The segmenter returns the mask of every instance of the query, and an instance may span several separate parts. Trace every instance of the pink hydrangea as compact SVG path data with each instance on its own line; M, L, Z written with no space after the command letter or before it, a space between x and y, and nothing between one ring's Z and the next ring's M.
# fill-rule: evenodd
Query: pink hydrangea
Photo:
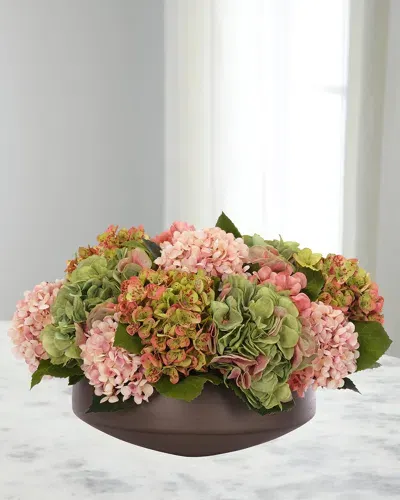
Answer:
M181 233L175 233L171 242L167 241L161 244L161 256L154 262L165 270L175 270L177 269L188 272L195 272L202 268L207 273L213 276L224 277L234 274L244 274L247 269L244 265L248 260L249 247L244 243L243 238L235 238L233 234L227 233L219 228L215 227L210 229L185 231Z
M274 285L278 291L289 291L291 296L295 296L299 294L301 290L307 286L307 278L303 273L297 272L293 274L291 269L287 269L284 271L276 272L271 269L271 267L265 265L258 270L259 271L253 273L251 281L255 281L259 284L264 284L269 283Z
M147 402L153 392L153 388L144 377L140 356L132 354L121 348L113 346L116 331L118 324L118 315L106 317L102 320L93 321L92 328L88 331L86 342L80 345L83 362L82 368L89 382L94 387L96 396L102 396L101 402L117 403L121 394L123 402L133 396L135 404L141 404L143 400Z
M44 327L52 322L52 317L50 313L50 308L54 301L63 283L62 281L58 280L53 283L43 282L35 286L32 291L26 291L22 300L18 301L16 308L8 334L14 344L13 351L17 358L24 359L28 365L31 372L35 372L41 359L48 359L48 356L44 349L40 340L39 336Z
M317 340L318 348L316 357L312 362L311 366L292 374L289 381L291 389L298 392L299 396L304 396L305 391L311 386L315 389L322 387L337 389L343 386L345 377L356 371L356 361L359 355L357 350L359 346L357 333L355 329L355 325L347 320L343 312L321 302L312 302L309 308L302 311L301 316L303 328Z
M192 225L187 224L189 223L179 221L175 221L170 227L169 229L158 235L153 238L153 241L159 245L167 241L172 243L174 238L175 233L181 233L185 231L195 231L195 227Z

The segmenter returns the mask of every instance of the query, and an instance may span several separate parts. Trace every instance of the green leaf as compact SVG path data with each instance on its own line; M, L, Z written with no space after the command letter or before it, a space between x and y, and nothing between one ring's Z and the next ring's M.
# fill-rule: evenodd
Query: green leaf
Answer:
M31 389L36 385L40 383L43 377L47 375L58 378L65 378L82 375L82 371L79 365L74 364L69 366L67 365L55 365L50 362L50 360L41 360L37 369L32 375L31 382Z
M146 248L150 254L153 260L157 259L156 258L160 257L161 253L161 249L159 245L154 242L149 240L143 239L143 243Z
M121 411L136 407L138 406L134 401L133 397L129 398L128 400L124 402L120 399L117 403L111 403L107 402L101 403L100 402L103 396L97 396L93 393L92 403L88 410L84 413L93 413L114 412Z
M391 346L392 340L388 336L382 325L378 322L370 321L352 321L355 325L355 330L358 334L358 341L360 345L358 349L360 355L357 361L357 371L359 371L374 367L376 362L387 350Z
M123 243L123 248L131 249L138 248L144 248L144 246L142 242L134 240L130 240Z
M142 341L138 335L130 335L127 331L127 325L120 323L119 322L116 332L114 340L114 347L121 347L133 354L140 354L143 347Z
M216 297L219 293L219 288L221 281L221 279L217 277L213 276L212 278L213 282L213 289Z
M240 239L241 235L239 231L233 223L226 215L223 211L217 221L216 226L222 229L226 232L228 233L232 233L235 237Z
M340 389L348 389L358 393L361 394L359 390L357 388L352 380L348 378L344 378L344 386L339 388Z
M75 385L77 383L84 378L84 375L82 374L78 375L74 375L70 376L69 377L68 385L71 386Z
M307 281L307 287L302 291L309 297L311 301L317 300L325 283L322 273L319 271L304 267L299 267L298 271L306 275Z
M158 393L164 396L186 401L186 402L190 402L200 395L206 382L210 382L217 386L223 381L220 377L211 373L200 374L191 375L183 379L175 385L171 383L168 377L163 376L157 383L153 384Z

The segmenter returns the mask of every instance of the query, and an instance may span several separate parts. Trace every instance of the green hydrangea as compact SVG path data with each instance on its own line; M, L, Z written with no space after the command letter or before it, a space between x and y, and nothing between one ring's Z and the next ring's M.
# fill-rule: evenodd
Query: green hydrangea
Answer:
M49 355L51 363L57 365L65 365L73 360L79 360L81 352L77 344L75 333L75 325L48 325L41 331L40 338L44 348Z
M105 257L93 255L79 263L77 267L71 274L68 280L61 289L52 308L52 313L55 325L62 323L67 324L80 323L86 321L87 315L95 306L107 302L115 302L120 292L119 279L114 270Z
M221 371L227 378L231 374L226 365L227 358L231 358L235 370L244 369L243 358L259 361L259 365L264 367L262 371L249 371L246 376L250 383L238 384L250 405L256 408L271 409L293 399L287 382L291 371L291 361L301 330L297 309L285 292L277 292L272 285L257 285L240 276L230 276L225 284L222 298L211 303L214 322L217 328L217 357L213 367L218 368L218 358L223 356L224 364ZM239 362L234 361L239 357L243 359Z
M322 254L318 253L313 253L311 249L307 248L304 248L293 255L294 258L298 265L304 268L305 267L309 268L313 270L318 270L317 264L321 261Z

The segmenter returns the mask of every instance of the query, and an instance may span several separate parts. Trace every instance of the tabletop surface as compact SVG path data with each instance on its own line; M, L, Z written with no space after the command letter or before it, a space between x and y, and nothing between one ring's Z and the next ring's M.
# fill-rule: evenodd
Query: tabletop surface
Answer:
M138 499L159 500L333 500L361 500L400 499L400 359L384 355L381 368L358 373L352 377L362 395L347 391L319 390L317 400L317 413L314 419L299 429L267 444L230 454L203 458L176 457L140 448L114 439L88 426L74 416L71 409L71 390L63 380L46 380L29 392L29 373L26 364L14 359L10 351L10 342L6 334L8 323L0 321L0 500Z

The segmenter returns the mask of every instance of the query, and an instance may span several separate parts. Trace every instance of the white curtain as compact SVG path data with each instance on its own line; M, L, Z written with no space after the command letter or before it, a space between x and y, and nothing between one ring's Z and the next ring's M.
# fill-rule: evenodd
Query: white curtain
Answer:
M346 103L349 1L341 0L165 0L166 90L166 199L165 224L177 219L189 220L200 227L213 225L221 210L225 211L245 234L257 232L268 238L281 236L322 252L342 250L343 211L344 139Z

